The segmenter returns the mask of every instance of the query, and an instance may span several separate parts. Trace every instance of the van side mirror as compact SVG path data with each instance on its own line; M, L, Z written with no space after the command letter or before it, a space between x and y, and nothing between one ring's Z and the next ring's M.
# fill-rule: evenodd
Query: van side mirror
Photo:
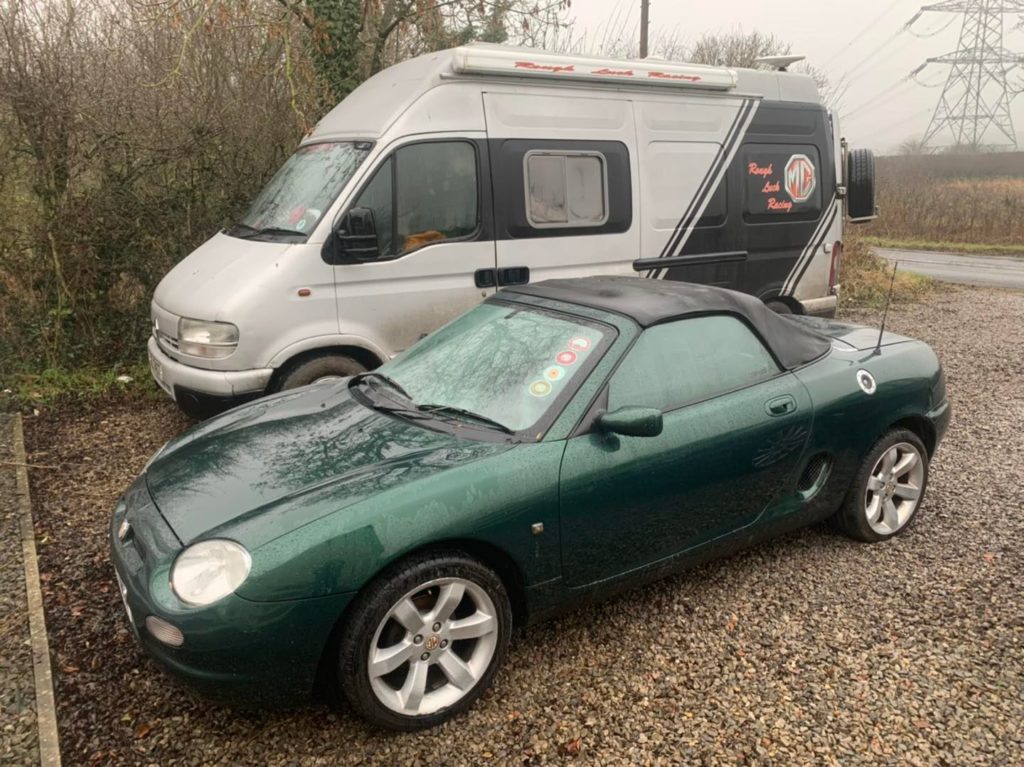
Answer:
M643 437L653 437L661 434L663 429L663 416L660 410L653 408L626 406L613 411L601 414L596 421L598 428L605 432L626 436Z
M322 256L327 263L336 265L357 263L375 260L379 255L379 247L373 210L365 207L354 207L345 213L338 221L323 247Z

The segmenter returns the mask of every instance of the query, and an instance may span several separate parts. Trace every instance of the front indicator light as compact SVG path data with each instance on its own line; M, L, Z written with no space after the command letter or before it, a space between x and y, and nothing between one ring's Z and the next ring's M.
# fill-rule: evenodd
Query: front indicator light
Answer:
M233 541L222 539L211 539L194 544L180 554L172 567L170 579L172 590L184 603L194 606L203 606L211 604L231 594L244 582L251 568L251 556L245 548Z
M167 645L174 647L181 647L184 643L184 637L181 630L166 621L154 616L147 616L145 620L145 625L150 634L159 641Z

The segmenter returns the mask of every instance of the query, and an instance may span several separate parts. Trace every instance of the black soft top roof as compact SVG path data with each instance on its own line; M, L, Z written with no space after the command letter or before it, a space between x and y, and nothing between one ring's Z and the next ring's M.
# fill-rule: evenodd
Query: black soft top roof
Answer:
M792 369L817 359L829 350L831 342L808 327L779 315L753 296L722 288L683 282L631 277L602 276L570 279L555 279L532 284L504 288L501 292L527 295L604 310L629 317L644 328L680 318L712 314L731 314L744 321L759 334L783 367Z

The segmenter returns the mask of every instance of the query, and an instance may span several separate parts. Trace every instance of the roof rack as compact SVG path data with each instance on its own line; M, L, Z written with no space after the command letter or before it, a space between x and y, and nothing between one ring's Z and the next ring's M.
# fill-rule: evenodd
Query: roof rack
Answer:
M737 85L737 73L733 69L650 60L599 59L582 56L550 53L546 51L484 44L474 44L453 49L453 71L462 74L478 74L598 82L624 82L634 85L656 86L723 91L735 89Z

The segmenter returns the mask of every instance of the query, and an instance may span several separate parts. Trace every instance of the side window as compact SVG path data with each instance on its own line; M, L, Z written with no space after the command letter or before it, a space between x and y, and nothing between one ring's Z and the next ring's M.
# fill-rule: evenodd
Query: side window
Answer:
M647 329L633 347L614 375L609 385L609 411L626 406L655 407L664 412L770 378L780 372L778 366L758 337L739 319L724 314L680 320Z
M526 153L525 160L526 213L529 224L534 228L602 226L608 219L608 198L606 160L601 153L572 153L540 151Z
M468 237L478 230L479 213L476 151L472 144L462 141L415 144L400 148L384 162L356 201L355 206L373 209L381 258L399 256L434 242Z
M389 157L379 168L371 181L365 188L354 206L367 208L373 211L380 255L383 257L395 255L393 244L393 160Z

